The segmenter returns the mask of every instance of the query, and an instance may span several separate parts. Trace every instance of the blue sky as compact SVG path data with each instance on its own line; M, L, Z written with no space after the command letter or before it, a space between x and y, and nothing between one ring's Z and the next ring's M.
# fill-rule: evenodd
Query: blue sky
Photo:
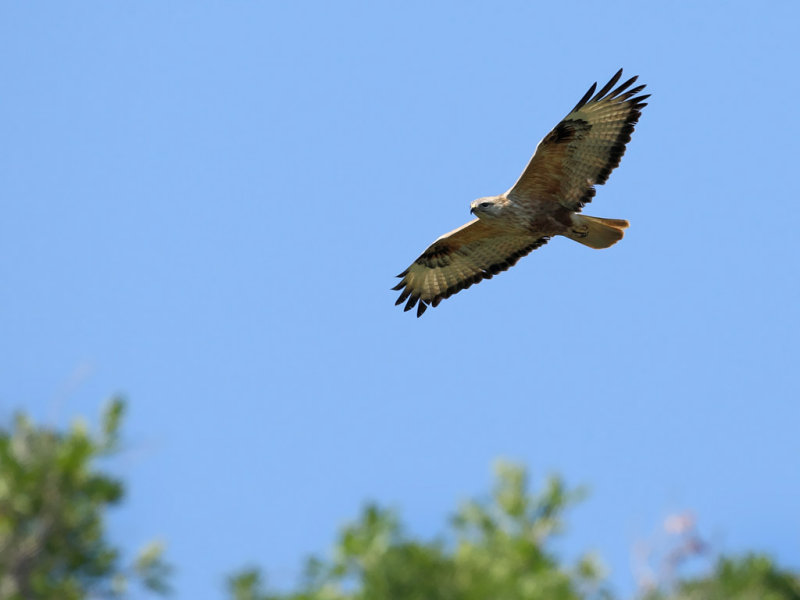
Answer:
M617 591L634 590L630 551L671 512L690 508L720 551L765 550L787 565L800 568L798 363L800 240L794 225L799 131L797 3L553 3L175 2L4 3L0 8L0 191L5 215L0 220L0 362L0 416L22 409L58 426L81 414L94 418L106 397L121 391L130 399L125 454L113 467L129 484L128 502L113 517L113 536L131 550L156 535L168 541L178 598L221 598L223 574L247 564L261 564L279 588L294 583L304 555L326 551L339 527L369 498L399 509L414 532L432 536L458 501L488 490L493 460L502 456L528 465L535 480L552 471L591 488L591 497L571 514L563 555L594 549L604 558ZM516 179L539 141L595 81L602 83L621 67L647 84L652 97L620 165L586 213L632 221L623 243L597 252L560 237L522 260L512 270L455 296L417 319L393 306L395 277L436 237L467 221L470 200L502 192Z

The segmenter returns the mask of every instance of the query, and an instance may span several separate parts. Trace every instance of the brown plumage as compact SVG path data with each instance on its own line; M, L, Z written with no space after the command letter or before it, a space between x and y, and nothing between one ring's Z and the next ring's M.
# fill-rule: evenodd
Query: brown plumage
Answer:
M620 240L629 222L619 219L604 219L577 214L595 195L595 185L602 185L620 161L648 95L637 95L646 87L642 85L629 89L638 77L633 77L612 90L622 76L622 69L595 95L596 82L569 114L539 143L533 156L517 182L504 194L474 200L470 209L478 218L440 237L407 269L399 275L401 282L392 289L402 291L396 303L406 302L406 312L417 305L417 316L421 316L429 306L437 306L442 299L511 267L522 257L544 244L554 235L562 235L593 248L606 248Z

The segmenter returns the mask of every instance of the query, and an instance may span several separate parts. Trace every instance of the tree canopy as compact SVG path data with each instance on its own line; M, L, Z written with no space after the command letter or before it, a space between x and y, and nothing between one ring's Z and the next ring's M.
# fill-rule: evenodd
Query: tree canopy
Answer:
M569 490L560 476L549 477L538 491L528 492L528 474L522 466L498 462L494 489L488 501L469 500L455 512L443 536L433 540L418 540L407 535L397 513L369 504L356 521L343 529L336 540L329 559L312 558L307 561L305 577L298 590L285 593L269 592L263 574L257 569L247 569L229 578L230 600L503 600L618 600L605 579L600 559L588 554L568 566L552 550L552 541L565 529L565 512L585 495L581 490ZM767 555L749 554L743 557L722 557L706 576L657 580L636 595L642 600L800 600L800 580L795 572L778 568ZM704 555L704 544L691 529L666 550L664 560L670 563L670 570L678 569L687 557Z
M476 600L490 597L499 600L575 600L607 597L601 584L600 569L593 558L586 556L573 565L563 565L550 549L550 541L563 529L563 514L583 493L568 490L560 478L552 476L538 493L528 494L525 469L500 462L494 489L489 500L467 502L456 511L443 538L426 541L416 540L408 535L397 514L373 504L366 506L358 520L339 533L331 560L312 558L307 563L304 581L299 591L283 595L266 593L262 576L256 571L248 570L230 579L231 596L237 600L332 600L383 599Z
M457 508L438 537L423 540L410 534L397 512L373 503L365 506L358 518L341 530L329 555L308 558L296 590L272 590L260 568L245 568L227 578L226 596L231 600L617 600L606 578L599 558L587 553L569 564L554 551L553 542L564 530L567 511L586 496L582 489L570 489L558 475L547 478L533 491L524 466L498 462L493 490L486 498L469 500ZM94 432L80 419L65 431L34 424L30 418L20 413L0 433L0 600L45 600L122 599L130 596L133 588L161 596L169 592L170 571L159 543L147 545L129 565L124 562L122 550L107 537L106 514L124 498L124 483L101 468L120 451L119 437L126 404L117 397L103 411L99 427ZM702 576L680 577L682 559L706 547L691 526L679 545L666 553L673 576L652 581L635 596L640 600L800 600L800 580L796 572L780 568L767 555L721 556Z
M103 412L99 432L91 433L83 421L78 420L65 432L34 424L24 414L18 414L9 428L0 429L0 600L78 600L86 598L126 598L130 582L136 582L152 592L166 593L169 569L162 558L161 546L156 542L143 549L131 565L122 565L120 549L106 539L106 511L120 502L124 493L123 482L98 468L98 461L118 451L119 431L125 405L120 398L111 401Z

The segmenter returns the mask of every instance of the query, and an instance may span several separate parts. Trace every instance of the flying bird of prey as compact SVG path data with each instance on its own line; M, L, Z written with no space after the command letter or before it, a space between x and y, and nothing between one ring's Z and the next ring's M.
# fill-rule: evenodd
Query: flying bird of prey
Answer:
M417 305L417 317L421 316L429 306L436 307L443 299L511 267L522 257L543 245L553 236L562 235L594 249L607 248L619 241L629 224L626 220L600 218L578 214L595 195L595 186L605 183L613 169L617 167L649 95L639 95L645 85L630 88L638 77L633 77L612 90L623 74L621 68L604 87L595 94L596 82L566 117L539 143L533 156L517 182L504 194L474 199L470 210L477 218L440 237L419 256L410 267L398 276L403 279L392 289L401 291L396 305L406 301L405 312Z

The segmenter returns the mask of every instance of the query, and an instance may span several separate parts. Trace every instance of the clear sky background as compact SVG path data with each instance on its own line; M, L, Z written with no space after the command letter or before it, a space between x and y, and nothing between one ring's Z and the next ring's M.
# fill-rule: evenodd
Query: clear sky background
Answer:
M413 2L30 2L0 5L0 338L0 418L21 408L59 427L80 413L95 418L105 398L120 391L130 399L125 455L112 466L129 484L128 502L113 516L113 536L131 551L155 535L167 540L179 598L221 598L223 575L246 564L262 564L278 588L296 582L304 555L327 551L337 531L369 498L399 509L414 533L433 536L459 501L489 490L492 461L502 456L528 465L536 482L551 471L591 488L591 497L571 514L561 553L568 558L592 548L604 558L617 591L632 592L631 550L673 511L691 509L720 551L767 550L787 566L800 568L800 407L800 300L798 206L800 7L796 2L657 3ZM467 221L470 200L509 188L541 139L596 80L602 84L620 67L647 84L651 97L622 162L585 212L632 221L623 243L598 252L560 237L494 279L454 296L419 319L393 306L395 277L437 236Z

